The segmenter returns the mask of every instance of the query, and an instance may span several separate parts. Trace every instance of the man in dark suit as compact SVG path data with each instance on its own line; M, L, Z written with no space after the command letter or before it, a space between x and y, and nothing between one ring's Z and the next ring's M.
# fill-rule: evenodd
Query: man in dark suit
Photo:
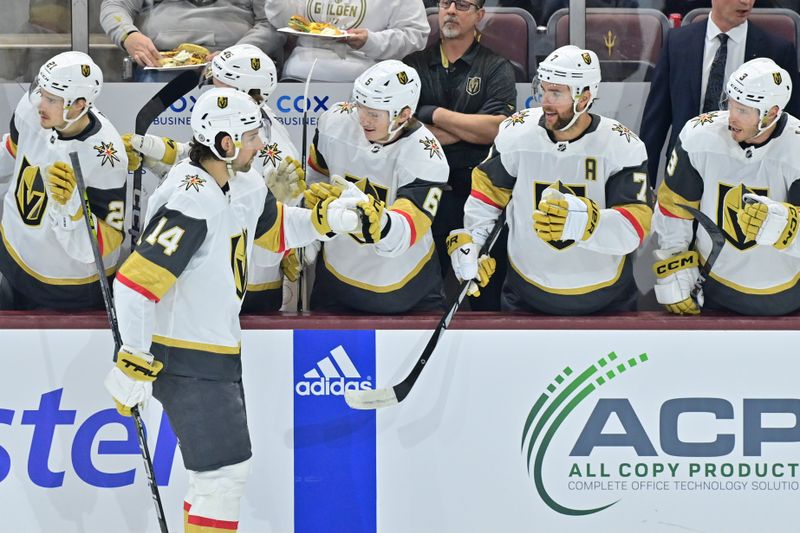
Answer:
M747 20L755 0L713 0L709 19L670 31L659 61L654 71L649 94L643 114L640 136L647 146L650 183L655 187L659 166L663 165L660 155L668 130L672 126L667 152L668 156L682 127L687 121L701 113L717 109L723 81L743 63L757 57L769 57L791 74L793 85L798 88L797 52L793 44L769 35L766 31ZM785 110L795 117L800 111L799 91L795 91Z

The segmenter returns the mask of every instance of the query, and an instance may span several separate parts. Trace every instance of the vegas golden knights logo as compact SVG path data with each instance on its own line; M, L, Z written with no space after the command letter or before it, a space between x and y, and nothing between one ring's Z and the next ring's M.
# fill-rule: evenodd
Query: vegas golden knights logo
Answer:
M81 72L84 77L89 77L90 73L91 73L90 66L88 65L81 65Z
M260 58L251 58L251 66L254 71L256 71L260 70L261 66L260 62Z
M570 184L568 185L558 181L554 183L540 182L534 182L534 195L535 207L541 201L543 192L549 188L553 188L563 193L568 193L580 197L586 197L587 190L585 185ZM544 241L557 250L563 250L569 248L575 244L575 240L555 240L551 241Z
M591 56L589 53L582 53L581 56L585 64L590 65L592 61Z
M345 174L345 179L350 182L355 184L358 189L365 194L369 195L379 200L385 204L387 200L389 192L388 188L372 182L369 178L361 178L349 174ZM357 242L361 244L367 244L361 233L350 233L349 235Z
M38 166L32 166L24 156L21 164L19 173L17 177L17 184L15 192L15 196L16 204L22 220L26 225L36 227L40 225L44 215L48 200L43 179Z
M480 90L481 82L481 77L471 77L467 79L466 91L468 94L473 95L477 94Z
M737 216L738 212L743 206L743 195L749 193L753 193L764 196L768 196L768 188L747 187L743 184L736 186L725 184L720 182L718 185L718 195L717 222L727 240L731 245L740 250L744 250L752 247L756 245L755 240L746 240L744 232L739 225Z
M227 107L228 103L228 98L226 97L218 97L217 100L217 104L220 109L224 109Z
M403 85L407 84L409 80L408 77L407 73L404 71L402 71L396 74L396 75L401 85Z
M776 85L780 85L782 81L782 78L780 72L775 72L771 75L773 76L773 80Z
M247 252L247 232L245 229L241 234L231 237L231 244L230 257L232 270L237 297L242 300L246 292L248 275Z

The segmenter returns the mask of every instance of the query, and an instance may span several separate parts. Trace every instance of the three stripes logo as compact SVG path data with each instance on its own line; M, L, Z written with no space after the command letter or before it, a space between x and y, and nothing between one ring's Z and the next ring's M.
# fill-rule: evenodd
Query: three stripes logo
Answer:
M296 393L301 396L343 396L346 390L364 390L374 388L371 379L362 377L344 348L340 345L330 351L329 355L318 361L315 366L303 375L305 379L297 382L295 389Z
M521 451L526 457L527 470L532 477L538 493L544 503L558 513L571 516L579 516L597 513L615 504L618 500L602 506L586 509L574 509L561 504L553 499L544 485L542 471L546 452L556 433L572 411L596 390L626 372L648 361L647 353L631 358L626 361L617 361L617 354L611 352L573 378L573 369L567 366L554 379L536 401L532 407L525 422L522 434Z

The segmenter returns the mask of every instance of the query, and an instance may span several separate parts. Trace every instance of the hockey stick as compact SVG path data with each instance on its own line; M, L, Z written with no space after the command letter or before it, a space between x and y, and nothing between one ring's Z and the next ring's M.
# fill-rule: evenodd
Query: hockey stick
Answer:
M176 101L197 86L200 76L200 71L192 68L181 73L166 84L145 104L136 116L134 133L144 136L147 130L157 117ZM132 201L132 225L129 231L131 238L131 249L133 249L141 231L141 216L142 166L144 157L142 157L139 167L134 171Z
M122 342L112 295L108 281L99 247L91 219L91 215L86 194L86 188L77 152L70 152L69 156L75 175L77 183L77 190L83 211L83 217L89 236L104 303L115 344L114 359L122 346ZM156 482L150 454L145 435L143 422L138 407L134 406L130 409L135 426L140 449L144 462L146 476L150 487L160 527L161 533L169 533L158 488Z
M304 178L305 179L307 168L307 141L308 119L309 101L308 96L310 84L317 59L315 58L309 70L304 87L304 105L302 131L301 162ZM304 250L302 247L298 249L298 258L300 265L300 270L298 276L298 287L297 312L303 312L307 306L308 298L308 290L305 278L305 267L304 262L305 258Z
M693 300L697 303L697 298L701 290L703 284L707 278L725 243L725 238L719 227L704 213L698 209L684 204L676 204L691 213L700 226L707 232L712 242L712 248L705 262L699 269L699 277L695 285L690 294Z
M435 350L441 335L446 329L467 294L469 286L473 281L469 280L461 282L459 292L450 303L447 311L440 320L424 349L411 371L400 383L388 388L369 390L345 390L345 400L351 408L364 410L377 409L397 404L406 398ZM504 210L500 215L487 239L481 248L478 257L489 253L506 221L506 214Z

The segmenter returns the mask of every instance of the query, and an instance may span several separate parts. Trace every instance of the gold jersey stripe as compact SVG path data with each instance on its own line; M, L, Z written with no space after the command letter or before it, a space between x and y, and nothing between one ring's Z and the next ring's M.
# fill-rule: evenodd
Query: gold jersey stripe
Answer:
M101 252L102 256L105 257L111 253L119 249L124 239L123 233L110 226L105 222L101 220L99 223L100 232L98 235L98 242L102 243Z
M509 258L509 263L516 273L528 283L543 291L554 294L565 295L581 295L614 285L620 279L627 256L623 256L621 260L617 271L614 277L610 280L587 286L565 289L558 289L544 286L530 279L523 274Z
M653 211L651 207L645 204L624 204L613 207L616 209L631 222L639 235L640 241L643 241L646 236L650 233Z
M270 290L278 289L282 287L282 280L277 280L275 281L257 284L247 284L247 292L258 292Z
M682 204L699 209L700 204L700 200L690 201L673 191L667 186L666 182L662 182L658 190L657 198L659 207L664 214L671 217L692 220L693 216L686 210L677 205Z
M84 285L98 281L100 277L96 274L82 278L54 278L44 276L34 271L27 265L23 261L7 240L4 232L4 228L0 224L0 236L7 251L12 258L26 274L39 281L46 284L63 286ZM116 270L116 265L106 268L106 276L112 276Z
M118 273L137 286L143 289L160 300L175 283L177 279L169 270L145 258L136 251L134 251L123 264Z
M313 143L309 148L308 164L316 171L324 175L329 177L330 175L329 169L323 167L318 160L316 148Z
M285 244L283 228L283 204L280 202L276 202L277 212L275 220L271 228L255 240L254 244L273 252L280 253L285 250Z
M512 191L511 190L495 186L491 181L487 173L482 170L478 167L475 167L472 172L472 194L482 200L488 199L490 204L500 209L504 207L509 203Z
M721 277L712 270L708 275L719 283L738 292L750 295L770 295L782 292L792 288L800 281L800 271L790 280L784 283L775 286L757 289L757 288L747 287ZM706 259L700 255L700 263L705 265Z
M423 235L428 232L431 226L431 219L423 212L410 200L406 198L399 198L391 205L390 210L399 211L405 218L411 222L411 230L412 234L411 243L412 245Z
M240 344L234 347L176 339L153 334L152 339L153 342L164 346L192 350L207 352L224 355L239 355L241 350Z
M430 259L434 252L435 248L432 244L429 250L426 254L408 275L398 282L390 285L382 286L373 285L349 278L335 270L329 262L325 253L325 249L323 246L323 258L325 262L325 266L332 275L344 283L375 293L388 293L403 287L412 279L416 276Z

